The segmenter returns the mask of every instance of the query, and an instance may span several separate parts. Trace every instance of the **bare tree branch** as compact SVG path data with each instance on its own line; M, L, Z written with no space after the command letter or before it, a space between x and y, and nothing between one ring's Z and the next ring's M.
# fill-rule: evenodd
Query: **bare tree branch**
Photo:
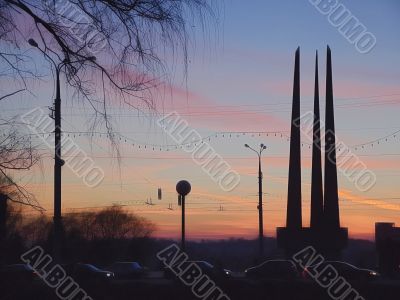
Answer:
M25 90L26 89L22 89L18 90L14 92L7 94L3 96L0 96L0 101L6 98L14 95L20 92Z
M0 41L7 41L20 48L27 39L38 37L38 46L55 60L67 62L64 71L68 84L74 88L80 96L88 100L94 110L107 120L107 115L104 110L108 103L110 97L102 97L106 90L112 92L116 98L124 99L120 103L135 107L144 102L149 108L154 108L155 104L149 91L158 82L150 78L164 78L167 72L165 63L169 55L181 55L186 69L187 59L188 25L196 15L203 21L207 15L213 15L209 0L118 0L114 1L104 0L93 1L85 0L3 0L4 4L0 6ZM24 18L24 22L33 24L29 37L17 30L13 19ZM99 82L103 92L96 95L96 87ZM97 59L93 60L94 55Z

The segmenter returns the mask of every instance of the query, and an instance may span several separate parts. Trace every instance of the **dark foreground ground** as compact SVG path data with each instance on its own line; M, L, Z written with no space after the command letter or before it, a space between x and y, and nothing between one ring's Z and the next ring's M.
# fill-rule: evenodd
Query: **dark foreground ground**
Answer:
M264 300L283 299L309 300L316 299L318 300L331 299L324 288L319 287L316 283L308 281L279 281L269 280L259 281L243 279L233 279L217 283L218 286L233 300L250 300L262 299ZM151 279L116 281L101 284L97 283L87 284L83 286L85 290L92 299L121 299L156 300L183 299L181 300L199 299L192 294L190 287L186 286L180 282L169 280L167 279ZM36 281L22 284L10 283L2 283L0 287L1 291L0 299L59 299L53 290L39 280ZM353 286L365 300L379 300L383 299L388 300L398 300L400 295L400 281L382 280L370 283L358 284L354 283Z

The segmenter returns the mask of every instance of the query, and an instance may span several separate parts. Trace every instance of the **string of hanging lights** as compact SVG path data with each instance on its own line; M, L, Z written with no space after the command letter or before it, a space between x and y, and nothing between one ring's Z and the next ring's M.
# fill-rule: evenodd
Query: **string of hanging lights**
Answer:
M224 139L228 140L243 137L249 137L253 138L264 137L278 138L287 142L290 142L290 136L287 131L234 131L216 132L208 135L198 140L180 144L155 144L142 142L119 133L108 133L92 131L94 132L80 131L64 131L61 136L76 139L81 137L100 138L110 138L129 145L134 148L145 150L160 151L171 151L181 149L187 146L196 146L201 143L210 142L213 140ZM358 151L365 149L375 147L381 144L392 142L398 139L400 135L400 130L398 130L389 134L364 143L349 146L346 148ZM42 133L30 133L21 135L17 138L23 141L29 141L33 142L33 138L40 138L47 139L52 137L54 133L52 132L44 132ZM304 147L311 148L312 143L302 142L301 146ZM5 132L2 137L6 137ZM341 149L339 146L339 152Z

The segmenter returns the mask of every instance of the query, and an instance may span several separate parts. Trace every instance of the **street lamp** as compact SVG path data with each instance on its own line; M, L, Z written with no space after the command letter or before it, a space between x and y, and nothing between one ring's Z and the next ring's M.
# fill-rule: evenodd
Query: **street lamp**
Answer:
M31 46L37 48L54 66L56 74L56 96L54 102L54 108L50 110L55 114L51 116L55 121L55 128L54 132L55 136L55 148L54 181L54 214L53 218L54 228L54 247L55 255L58 256L60 251L58 251L61 241L61 237L63 229L61 215L61 168L65 163L61 156L61 107L60 84L60 72L62 68L68 64L89 61L95 61L96 59L94 56L71 62L69 59L65 59L61 62L57 64L45 51L40 48L37 42L33 39L29 39L28 42Z
M262 257L264 252L263 239L264 238L263 231L263 214L262 193L262 177L263 177L261 169L261 155L263 151L267 148L264 144L260 144L260 148L259 151L256 150L251 147L247 144L243 145L247 148L248 148L257 154L259 161L258 173L259 193L259 203L257 209L258 207L259 215L259 252L260 258Z
M176 187L176 191L177 191L181 198L182 217L181 238L181 247L182 251L185 251L185 196L190 193L191 189L191 186L189 182L185 180L182 180L177 183Z

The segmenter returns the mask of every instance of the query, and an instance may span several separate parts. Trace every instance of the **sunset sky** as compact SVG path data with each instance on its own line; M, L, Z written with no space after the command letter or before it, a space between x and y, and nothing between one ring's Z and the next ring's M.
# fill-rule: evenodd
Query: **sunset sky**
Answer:
M117 203L138 214L154 221L158 227L155 236L178 238L180 233L180 213L175 185L181 178L191 182L192 190L187 199L187 235L189 239L242 237L253 238L258 234L257 156L244 147L245 143L257 147L261 142L267 145L262 162L264 177L264 227L267 236L275 236L276 227L285 225L286 213L290 118L294 56L295 49L300 45L301 57L301 112L306 113L313 108L314 69L315 51L319 52L320 96L322 119L325 112L325 65L327 44L332 50L336 135L377 177L376 185L363 193L342 172L338 170L341 221L343 227L348 227L351 237L373 239L374 223L380 221L400 223L400 192L399 188L400 168L400 31L400 2L396 0L375 1L371 0L340 1L376 36L376 45L369 53L361 54L328 21L308 0L293 1L285 0L226 0L217 13L218 20L210 22L203 32L199 23L194 23L189 30L193 37L190 43L188 72L185 78L182 60L166 57L170 71L168 78L156 78L162 84L153 93L157 111L150 111L142 106L140 112L122 105L120 99L109 98L109 110L119 142L120 162L110 147L102 123L91 129L93 111L89 105L75 98L72 89L63 84L62 95L63 128L106 174L100 186L90 188L67 167L63 167L62 204L64 213L97 209ZM190 154L169 145L175 143L157 124L157 119L172 111L177 111L215 150L241 177L240 183L232 192L224 192L192 159ZM54 98L53 81L48 63L36 52L38 68L45 74L41 81L32 84L31 93L25 92L0 102L2 113L11 116L21 115L37 107L47 110ZM35 195L48 214L53 214L53 162L51 149L42 144L43 162L34 170L18 175ZM302 136L302 177L303 225L308 227L310 206L311 153L308 136ZM0 92L10 92L10 81L0 80ZM157 188L162 188L163 200L157 200ZM152 198L153 206L145 204L147 198ZM26 209L26 215L34 214L34 210ZM32 137L34 143L40 143L40 138ZM95 132L94 137L84 132ZM168 209L170 203L174 210Z

